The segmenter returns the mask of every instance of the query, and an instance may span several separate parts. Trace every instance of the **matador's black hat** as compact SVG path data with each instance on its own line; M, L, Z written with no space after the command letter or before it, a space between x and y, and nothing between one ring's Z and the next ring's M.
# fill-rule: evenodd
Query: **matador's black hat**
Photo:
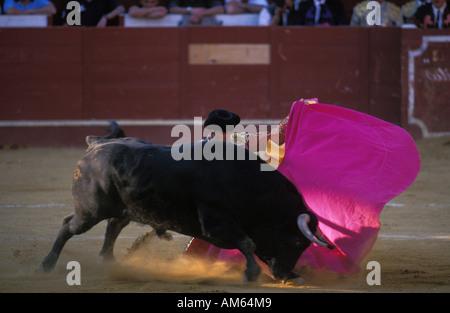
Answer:
M221 132L226 132L226 126L228 125L232 125L233 127L239 124L240 122L240 117L236 114L230 111L222 109L216 109L211 112L208 116L204 123L205 128L211 125L217 125L223 131Z

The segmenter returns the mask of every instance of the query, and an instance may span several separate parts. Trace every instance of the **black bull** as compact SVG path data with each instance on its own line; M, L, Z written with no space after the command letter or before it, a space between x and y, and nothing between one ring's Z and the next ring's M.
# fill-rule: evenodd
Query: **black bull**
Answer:
M308 210L295 186L278 171L261 171L263 161L245 149L228 143L216 142L223 146L224 155L232 150L235 160L192 160L183 159L176 161L172 156L170 147L150 144L135 138L90 137L86 139L89 145L84 157L78 162L73 177L72 189L75 213L64 218L63 224L52 249L40 266L40 271L49 272L54 268L64 244L74 235L84 233L102 220L108 219L104 244L100 254L109 259L113 258L113 246L121 230L131 221L148 224L161 236L168 230L202 239L220 248L237 249L246 257L247 264L243 277L244 281L256 281L261 269L255 260L254 255L268 265L273 276L278 279L286 280L298 277L292 270L302 253L312 242L333 248L316 230L318 223L316 215ZM194 151L196 145L206 145L200 142L179 148ZM246 157L242 160L237 157L243 149Z

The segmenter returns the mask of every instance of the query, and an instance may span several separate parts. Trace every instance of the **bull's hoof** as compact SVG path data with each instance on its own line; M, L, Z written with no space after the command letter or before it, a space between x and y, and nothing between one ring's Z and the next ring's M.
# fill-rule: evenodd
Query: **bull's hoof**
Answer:
M258 265L252 268L246 268L246 270L244 272L243 278L243 282L253 282L257 280L261 272L261 270L259 266Z
M108 263L106 264L115 262L115 256L113 254L109 254L111 253L105 254L99 253L99 255L103 258L103 262Z
M56 259L51 255L47 255L49 256L45 257L41 264L39 265L38 270L39 273L50 273L54 268L56 264L57 260L58 259L54 260Z
M114 262L115 260L115 258L112 250L110 249L103 249L99 252L99 256L101 256L105 262Z
M305 280L301 277L297 277L295 278L290 279L286 280L283 280L283 284L288 285L298 286L302 286L306 284Z

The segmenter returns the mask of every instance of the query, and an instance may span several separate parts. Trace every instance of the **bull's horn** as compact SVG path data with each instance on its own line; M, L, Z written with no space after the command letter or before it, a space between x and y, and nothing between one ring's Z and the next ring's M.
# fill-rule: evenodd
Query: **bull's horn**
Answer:
M300 230L306 238L312 242L318 244L316 245L327 247L331 249L335 247L334 246L325 241L322 241L316 238L311 232L308 226L308 224L310 220L310 218L308 214L300 214L297 219L297 223Z
M316 238L323 242L328 244L328 246L327 247L332 250L335 248L336 248L336 246L328 242L327 239L325 239L323 235L319 230L318 228L314 234Z

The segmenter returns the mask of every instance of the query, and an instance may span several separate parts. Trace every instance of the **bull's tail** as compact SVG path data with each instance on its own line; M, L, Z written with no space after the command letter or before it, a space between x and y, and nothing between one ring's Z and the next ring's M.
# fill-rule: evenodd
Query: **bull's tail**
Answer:
M86 143L90 146L97 144L98 141L101 140L109 139L120 138L126 137L125 133L120 127L117 122L113 120L114 121L110 121L109 132L106 136L102 137L94 136L87 136L86 139Z

